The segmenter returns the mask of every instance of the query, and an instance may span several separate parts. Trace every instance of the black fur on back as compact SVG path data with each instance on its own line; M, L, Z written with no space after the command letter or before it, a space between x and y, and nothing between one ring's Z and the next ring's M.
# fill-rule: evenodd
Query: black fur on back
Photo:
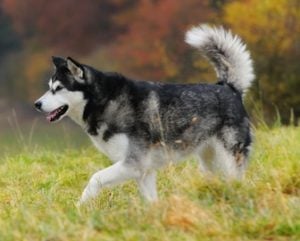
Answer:
M59 79L69 91L79 91L83 92L86 103L82 117L86 125L88 133L93 136L98 135L98 131L101 125L105 123L108 127L102 137L105 142L118 133L125 133L133 139L137 139L146 146L158 143L164 143L174 148L193 147L213 135L219 136L230 149L245 153L251 142L249 122L248 117L243 105L241 94L232 85L225 82L220 82L216 84L166 84L132 80L117 73L106 73L98 71L84 64L84 83L79 83L70 75L65 67L58 68L53 78ZM234 143L230 140L226 140L226 129L232 130L237 136Z

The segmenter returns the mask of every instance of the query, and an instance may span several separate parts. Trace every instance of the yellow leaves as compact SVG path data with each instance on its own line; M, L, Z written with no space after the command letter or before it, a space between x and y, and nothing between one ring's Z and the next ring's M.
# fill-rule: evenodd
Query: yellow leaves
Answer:
M175 65L170 58L170 57L167 52L167 50L165 44L161 43L162 42L157 42L156 46L158 51L158 56L160 56L160 60L165 73L167 77L167 78L171 78L177 75L178 75L178 70L179 70L178 66Z
M257 18L256 14L255 10L254 12L252 7L248 6L249 2L248 4L246 4L242 2L233 2L226 5L225 4L224 11L224 15L223 20L231 26L235 31L239 30L238 31L241 36L247 36L247 41L256 42L257 40L257 35L253 34L249 34L255 29L249 29L249 25L251 25L250 21L252 21Z
M194 60L193 65L193 67L200 71L198 72L194 82L197 83L199 82L199 73L202 73L201 74L201 82L206 83L215 82L216 78L216 75L214 70L212 67L210 62L203 58L199 58L199 56Z
M49 60L45 54L43 53L38 53L35 53L28 57L25 64L25 71L24 75L28 80L29 83L34 83L36 79L41 77L49 68Z
M245 38L246 42L250 43L250 45L260 45L266 52L271 53L275 51L282 52L286 52L299 37L300 25L300 21L299 2L292 0L278 0L274 1L266 0L251 0L247 1L235 1L224 6L224 20L238 33Z
M298 67L299 63L300 25L300 1L296 0L245 0L241 1L233 1L225 4L223 19L235 33L240 34L247 44L254 59L254 62L257 67L257 80L259 83L256 90L257 95L259 90L265 110L269 116L276 115L275 112L279 111L283 121L287 124L290 114L289 109L294 108L297 117L299 114L299 97L298 92L299 80Z
M46 52L36 52L26 56L25 55L26 62L24 62L24 78L29 86L36 86L36 83L41 84L46 81L46 74L49 70L49 65L50 61L49 57L50 55ZM38 88L28 88L28 95L31 100L34 100L40 93L40 89Z

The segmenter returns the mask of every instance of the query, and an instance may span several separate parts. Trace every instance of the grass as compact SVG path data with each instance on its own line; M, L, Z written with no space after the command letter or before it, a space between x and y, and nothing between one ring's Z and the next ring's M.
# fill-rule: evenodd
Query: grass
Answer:
M198 172L196 163L192 160L175 166L171 165L160 171L158 183L160 201L150 205L144 202L139 196L135 183L130 182L112 189L105 189L96 201L78 209L75 205L84 187L92 173L109 165L109 161L92 147L78 148L69 148L62 152L53 151L40 146L24 149L16 154L8 154L0 159L0 240L43 240L47 241L74 240L99 240L103 241L118 240L173 240L220 240L224 241L247 240L300 240L300 128L290 127L281 127L272 129L267 128L256 130L256 140L251 162L245 181L225 183L218 179L205 180Z
M0 144L1 148L0 157L5 155L18 154L24 152L27 148L27 150L31 150L39 146L43 143L50 150L60 151L66 148L79 148L83 146L87 146L89 142L88 137L83 135L82 130L79 126L69 120L59 124L60 125L49 125L44 119L40 118L36 118L29 122L22 123L16 118L11 118L11 120L6 122L4 121L0 122Z

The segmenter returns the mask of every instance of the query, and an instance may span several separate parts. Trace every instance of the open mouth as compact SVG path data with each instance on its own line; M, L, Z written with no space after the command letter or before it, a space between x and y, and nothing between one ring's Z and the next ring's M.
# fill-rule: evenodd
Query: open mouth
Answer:
M48 121L53 122L57 120L66 113L68 109L68 105L64 105L60 107L49 113L48 113L46 117Z

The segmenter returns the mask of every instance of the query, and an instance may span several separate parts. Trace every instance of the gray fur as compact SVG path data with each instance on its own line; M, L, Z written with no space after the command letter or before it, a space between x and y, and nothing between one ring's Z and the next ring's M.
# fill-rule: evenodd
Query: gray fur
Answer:
M243 105L242 97L253 79L252 64L249 54L239 38L221 28L210 28L205 25L191 29L187 34L186 41L200 50L214 64L219 78L217 84L196 84L192 85L152 83L143 81L136 81L115 73L105 73L71 59L52 58L57 70L51 79L50 90L36 102L36 106L39 110L50 113L49 121L57 121L68 115L85 130L97 148L113 161L113 165L94 174L83 192L80 203L82 203L96 196L103 187L115 185L130 179L136 179L143 196L149 200L155 200L157 196L155 180L156 169L170 162L175 162L186 158L192 155L198 159L200 168L204 173L216 173L227 178L241 178L246 167L251 144L250 121Z

